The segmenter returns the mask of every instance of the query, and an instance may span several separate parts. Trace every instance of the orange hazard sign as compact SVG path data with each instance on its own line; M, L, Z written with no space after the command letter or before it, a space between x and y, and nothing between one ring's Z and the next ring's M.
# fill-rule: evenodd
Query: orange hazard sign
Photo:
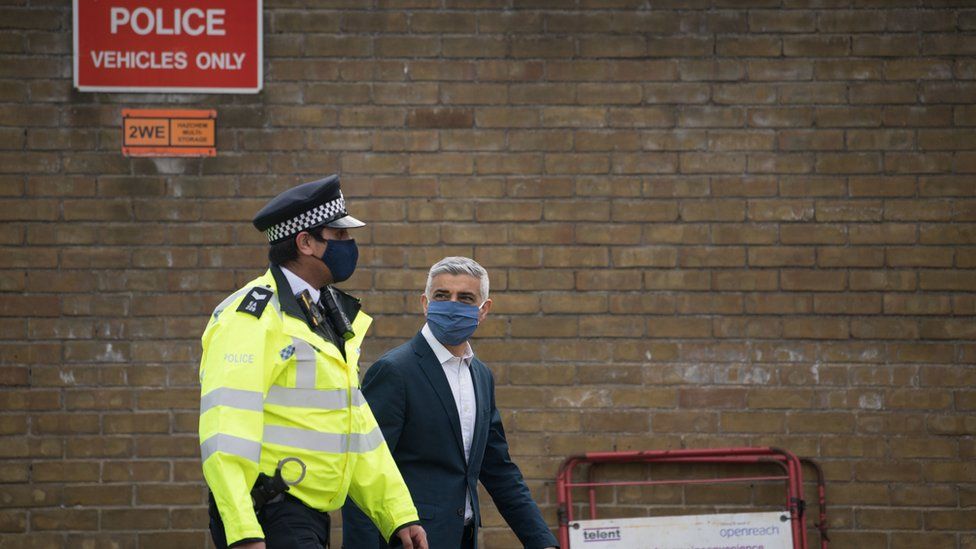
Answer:
M146 110L124 109L122 113L123 119L122 153L127 156L216 156L215 133L216 110Z

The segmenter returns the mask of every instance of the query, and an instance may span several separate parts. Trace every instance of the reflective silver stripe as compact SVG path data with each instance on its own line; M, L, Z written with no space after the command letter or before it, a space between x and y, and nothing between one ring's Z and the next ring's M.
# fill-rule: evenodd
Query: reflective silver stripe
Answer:
M377 448L385 441L380 427L376 427L371 432L364 434L352 434L350 444L350 452L363 453L368 452Z
M223 300L214 310L213 314L218 315L237 298L246 292L251 288L246 287L238 290Z
M222 434L216 434L201 443L201 457L204 462L213 454L218 451L224 453L238 456L256 463L260 463L261 447L261 442L244 439L232 435Z
M264 432L264 442L269 443L316 451L321 451L335 453L342 453L345 449L345 435L330 433L325 433L289 427L272 425L265 425Z
M296 366L296 388L314 389L316 376L316 359L314 349L306 342L297 338L291 338L296 351L295 356L297 361Z
M272 425L266 425L264 432L264 442L282 445L314 451L321 451L333 453L341 453L346 451L347 447L349 452L364 453L379 447L384 440L381 430L377 427L369 433L365 434L352 433L348 435L344 434L326 433L288 427Z
M359 388L355 388L352 392L352 406L360 406L366 403L366 399Z
M346 390L323 390L288 388L275 385L270 388L265 403L282 406L314 408L332 410L343 409L347 407Z
M226 406L240 409L256 411L262 411L263 407L263 397L261 392L221 387L214 390L201 397L200 414L216 406Z

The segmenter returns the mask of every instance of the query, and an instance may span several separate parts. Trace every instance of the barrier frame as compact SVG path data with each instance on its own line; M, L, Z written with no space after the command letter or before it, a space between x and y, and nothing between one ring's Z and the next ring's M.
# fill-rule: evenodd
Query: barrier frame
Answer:
M827 549L828 544L824 478L821 468L812 459L800 458L786 450L773 447L735 447L731 448L688 449L656 451L597 452L571 456L564 460L557 475L557 497L560 546L569 549L569 523L574 520L572 490L578 488L588 488L590 519L596 519L596 487L677 484L683 485L700 484L732 483L783 480L786 488L786 507L789 512L794 549L808 549L803 491L802 465L807 464L813 468L817 476L819 512L819 522L815 524L820 533L821 549ZM573 472L577 466L585 464L595 465L608 463L683 463L688 464L709 463L713 464L730 463L754 464L774 463L783 468L785 475L736 476L701 479L677 479L634 481L615 481L593 482L591 466L586 482L573 482Z

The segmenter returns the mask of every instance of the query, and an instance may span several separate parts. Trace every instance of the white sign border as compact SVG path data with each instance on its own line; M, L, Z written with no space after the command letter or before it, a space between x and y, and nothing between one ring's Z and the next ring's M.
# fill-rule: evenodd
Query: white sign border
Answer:
M257 86L252 88L212 88L178 87L122 86L79 86L79 28L78 5L81 0L72 0L73 36L73 80L74 88L81 92L152 93L219 94L256 94L261 92L263 88L263 0L255 0L257 5Z
M719 528L723 526L720 522L739 521L761 521L778 522L777 527L782 525L784 529L773 538L764 541L763 546L784 549L793 549L793 523L788 510L777 510L773 511L750 511L727 513L711 513L695 515L675 515L595 519L579 519L568 522L568 539L570 546L575 548L582 543L595 548L616 547L620 549L643 548L650 547L641 539L618 537L616 539L594 540L581 539L586 528L604 530L615 529L619 532L626 529L629 535L658 533L669 528L669 523L674 523L668 534L654 543L653 547L662 547L671 549L697 547L696 542L716 548L723 547L731 549L742 544L733 540L716 540L713 532L701 536L701 527ZM689 528L695 526L700 528L694 532ZM695 534L695 538L688 538L689 533ZM750 545L757 540L747 540Z

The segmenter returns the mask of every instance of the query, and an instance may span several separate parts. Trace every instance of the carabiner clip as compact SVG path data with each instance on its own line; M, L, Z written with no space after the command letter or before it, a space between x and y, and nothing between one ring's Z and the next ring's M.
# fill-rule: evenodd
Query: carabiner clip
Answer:
M287 457L280 460L277 465L278 475L287 486L293 486L298 484L306 477L306 466L302 460L296 457ZM284 478L281 474L285 464L291 462L297 462L301 468L301 472L297 480L290 482Z

